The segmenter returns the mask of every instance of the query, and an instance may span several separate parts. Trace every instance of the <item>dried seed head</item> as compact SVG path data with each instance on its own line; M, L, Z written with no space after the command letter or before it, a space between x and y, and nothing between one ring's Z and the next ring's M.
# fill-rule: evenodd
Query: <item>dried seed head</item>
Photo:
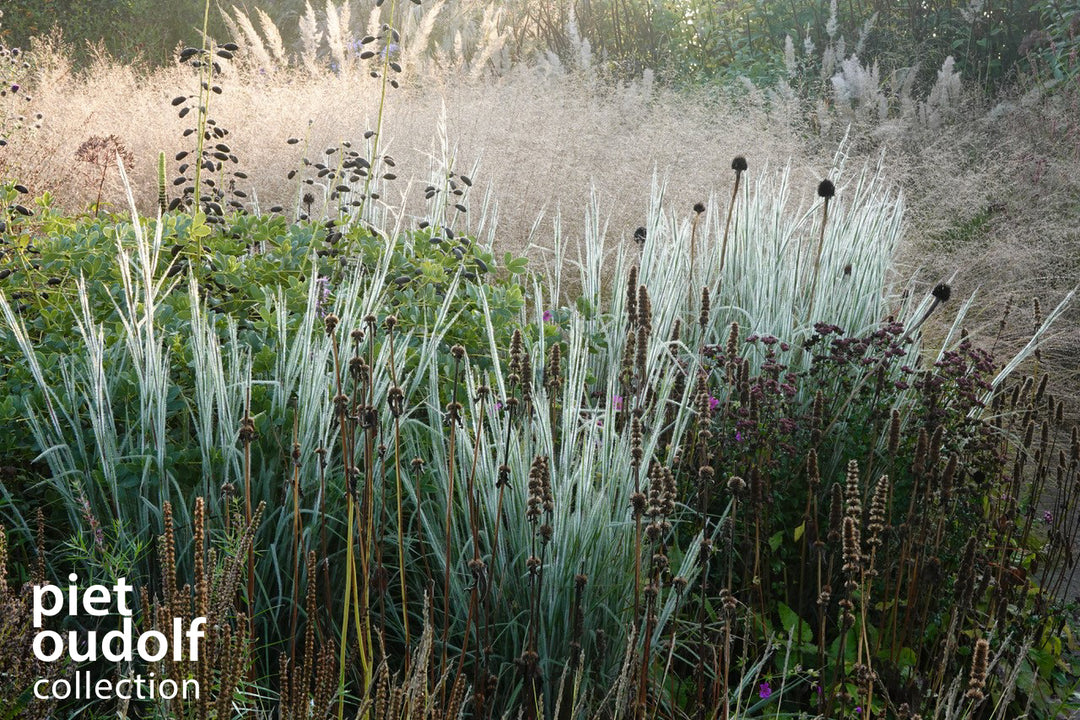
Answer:
M633 237L635 242L639 244L643 244L647 237L647 232L645 227L641 226L635 229Z
M324 322L326 332L328 336L333 334L339 322L339 318L335 314L331 313L325 317Z
M737 155L732 159L731 168L737 173L745 172L748 168L748 164L746 158L741 155Z
M699 215L705 212L706 206L702 202L698 202L694 204L693 209L694 213Z
M881 534L886 527L887 519L887 506L890 489L890 481L888 475L882 475L877 484L871 502L867 528L869 535L867 544L874 549L881 545Z
M830 180L826 179L820 182L817 189L818 196L825 199L831 198L835 196L835 186Z
M638 320L640 327L644 328L647 332L651 333L652 327L651 321L652 319L652 312L651 301L646 285L640 285L638 289Z
M850 517L857 522L861 521L862 510L861 499L861 491L859 485L859 469L857 461L853 459L849 461L847 470L845 488L846 515Z
M977 703L984 699L984 691L987 676L988 664L989 643L984 637L976 641L972 657L972 664L969 679L968 690L965 697Z
M839 484L835 484L831 485L829 528L827 536L828 542L833 543L840 542L842 531L843 505L841 488Z
M744 479L738 476L732 475L727 482L727 488L732 494L739 495L746 489L746 483Z
M628 276L626 294L626 307L628 320L630 327L635 327L638 323L638 281L637 283L638 271L637 266L632 266Z
M710 308L710 299L708 287L703 287L701 294L701 308L699 318L699 324L704 331L709 322Z
M850 576L854 576L860 570L861 564L860 533L855 520L849 516L845 516L843 522L843 571Z
M887 453L889 458L895 460L899 448L901 424L901 418L899 410L895 409L892 410L888 440L888 448Z
M738 322L732 322L729 329L729 335L727 341L726 348L727 358L732 359L738 356L738 344L740 328Z
M931 293L932 295L938 303L943 303L948 301L951 296L951 287L946 283L938 283L933 289Z
M808 453L806 466L808 482L808 485L812 490L820 485L820 473L818 463L818 458L816 450L812 448Z

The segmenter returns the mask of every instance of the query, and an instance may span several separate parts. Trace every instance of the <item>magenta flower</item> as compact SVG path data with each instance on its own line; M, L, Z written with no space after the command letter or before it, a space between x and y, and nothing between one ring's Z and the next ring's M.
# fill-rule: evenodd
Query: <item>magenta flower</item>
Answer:
M1046 524L1052 524L1053 520L1053 514L1049 511L1044 511L1043 518L1043 522Z
M550 310L546 310L543 314L543 323L549 323L554 322L554 315Z
M710 411L715 411L721 403L717 398L710 396L709 399L709 405Z
M737 430L735 436L736 443L737 442L742 442L743 438L741 434L741 431Z
M623 408L623 396L619 395L615 395L613 398L613 406L616 411L621 411Z
M771 696L772 692L771 688L768 682L762 682L759 686L759 697L763 699L767 699Z

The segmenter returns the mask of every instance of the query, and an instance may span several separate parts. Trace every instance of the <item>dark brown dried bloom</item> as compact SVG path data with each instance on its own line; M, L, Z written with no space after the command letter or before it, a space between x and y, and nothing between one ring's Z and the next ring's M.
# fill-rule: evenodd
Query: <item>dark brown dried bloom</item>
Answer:
M699 214L704 213L706 209L705 203L698 202L694 204L693 209L694 213Z
M932 295L938 303L943 303L948 301L951 296L951 287L946 283L938 283L933 289L931 293Z
M701 294L701 308L699 318L699 324L703 330L708 325L710 312L710 299L708 287L703 287Z
M738 155L733 158L730 168L739 173L746 171L748 167L747 159L742 155Z
M887 454L890 459L895 459L899 448L901 422L901 418L899 410L893 408L891 416L889 433L888 437Z
M76 159L96 166L105 169L115 164L117 157L122 158L125 168L131 168L134 163L133 155L116 135L112 134L106 137L93 136L84 141L75 152Z
M820 182L817 189L817 193L819 197L827 199L831 198L835 196L835 186L830 180L826 179Z
M808 484L810 488L815 488L820 485L820 473L818 463L818 458L816 450L812 448L808 453L806 466L807 472Z
M335 314L331 313L324 318L325 329L328 336L333 334L339 322L339 318Z

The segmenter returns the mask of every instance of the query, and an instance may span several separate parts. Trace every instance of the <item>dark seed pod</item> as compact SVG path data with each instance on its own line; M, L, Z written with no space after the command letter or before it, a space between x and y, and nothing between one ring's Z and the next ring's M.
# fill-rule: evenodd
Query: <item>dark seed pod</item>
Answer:
M229 60L234 58L232 53L222 48L217 51L216 55L221 58Z
M171 106L177 106L189 99L185 96L179 96L174 98L171 102Z
M948 301L951 296L951 287L946 283L940 283L934 287L931 294L937 301L943 303Z
M830 180L826 179L820 182L817 189L818 196L827 199L835 196L835 186Z
M746 158L741 155L736 155L733 159L730 167L738 173L740 173L747 170L748 166Z
M240 49L237 43L229 42L222 45L221 44L221 48L230 52L235 52Z
M295 137L290 137L286 142L288 143L286 144L294 145L299 143L300 142L299 138Z

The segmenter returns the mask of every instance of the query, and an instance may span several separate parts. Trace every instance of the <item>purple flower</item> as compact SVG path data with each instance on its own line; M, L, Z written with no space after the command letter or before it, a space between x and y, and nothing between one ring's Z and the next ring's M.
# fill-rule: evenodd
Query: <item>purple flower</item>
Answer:
M767 699L771 696L772 692L771 688L768 682L762 682L759 686L759 697L763 699Z
M742 442L743 438L741 434L741 431L737 430L735 436L736 443L737 442Z
M710 396L709 399L709 405L710 411L715 411L721 403L717 398Z
M554 315L550 310L546 310L543 314L543 323L549 323L554 322Z
M862 713L862 709L861 706L856 706L854 710L856 714L860 714Z
M623 408L623 396L619 395L615 395L613 398L613 406L616 411L621 411Z
M1053 514L1049 511L1044 511L1042 520L1046 524L1052 524L1053 520Z

